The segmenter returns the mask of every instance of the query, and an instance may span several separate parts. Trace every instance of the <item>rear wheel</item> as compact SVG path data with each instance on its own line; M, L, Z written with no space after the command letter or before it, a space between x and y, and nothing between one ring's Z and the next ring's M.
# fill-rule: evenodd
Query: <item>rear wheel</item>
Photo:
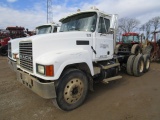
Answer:
M130 55L127 61L127 72L129 75L133 75L133 63L135 59L136 56L135 55L131 55L131 57Z
M140 54L138 55L137 55L134 61L133 66L133 72L134 76L138 76L137 77L142 75L144 70L144 60L142 55Z
M144 72L148 72L148 71L150 67L150 58L148 54L144 54L146 55L143 55L144 61Z
M57 103L59 107L63 110L68 111L72 110L78 107L85 101L88 91L88 81L86 75L81 71L76 69L72 69L68 71L64 73L64 74L60 80L60 81L57 88Z
M138 55L140 53L142 53L142 51L139 45L138 44L134 44L131 49L131 54Z
M153 50L153 46L151 45L149 45L145 47L143 54L148 54L150 57Z

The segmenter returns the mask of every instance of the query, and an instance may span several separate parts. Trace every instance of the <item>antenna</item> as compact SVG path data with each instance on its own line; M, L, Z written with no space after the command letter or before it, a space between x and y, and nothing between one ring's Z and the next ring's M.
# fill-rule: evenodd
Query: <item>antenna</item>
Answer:
M52 5L52 0L47 0L47 23L49 23L53 22L53 18Z

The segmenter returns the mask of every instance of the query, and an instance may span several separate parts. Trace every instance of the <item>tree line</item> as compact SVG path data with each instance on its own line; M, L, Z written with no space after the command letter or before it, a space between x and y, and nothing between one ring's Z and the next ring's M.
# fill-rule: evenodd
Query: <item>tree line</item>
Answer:
M150 36L152 32L157 31L160 27L160 16L157 16L150 19L150 20L145 23L141 25L139 20L138 20L134 18L129 18L127 17L119 19L118 35L119 36L120 34L120 36L124 33L131 32L135 32L140 33L138 32L143 32L147 40L148 38L149 40L149 36Z

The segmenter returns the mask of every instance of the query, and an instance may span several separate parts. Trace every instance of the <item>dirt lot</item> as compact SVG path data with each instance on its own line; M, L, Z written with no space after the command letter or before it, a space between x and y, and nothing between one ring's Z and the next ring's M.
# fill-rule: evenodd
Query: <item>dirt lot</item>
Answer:
M123 74L123 79L119 80L114 83L106 84L108 85L100 84L95 85L95 92L90 92L87 99L83 105L77 109L70 112L65 112L58 109L54 107L51 100L47 100L40 97L35 94L27 88L19 83L16 79L16 74L10 70L7 64L6 57L0 57L0 120L160 120L160 63L152 63L150 71L146 74L141 77L134 77Z

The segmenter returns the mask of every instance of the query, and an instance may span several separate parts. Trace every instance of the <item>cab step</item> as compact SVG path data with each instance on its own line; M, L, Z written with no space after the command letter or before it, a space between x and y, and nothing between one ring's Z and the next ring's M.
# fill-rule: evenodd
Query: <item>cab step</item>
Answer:
M115 67L120 66L120 63L114 63L116 64L105 65L107 66L102 66L103 69L107 69Z
M108 81L118 80L116 79L121 79L123 77L119 75L117 76L111 77L103 80L102 83L106 84L110 82Z

